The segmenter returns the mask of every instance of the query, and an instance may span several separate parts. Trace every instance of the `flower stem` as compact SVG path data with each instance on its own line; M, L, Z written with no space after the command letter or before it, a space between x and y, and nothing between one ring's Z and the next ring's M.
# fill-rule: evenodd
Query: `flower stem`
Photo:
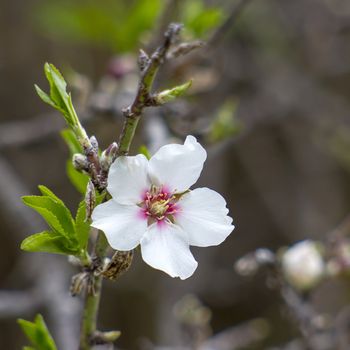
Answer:
M127 155L137 127L141 114L136 116L130 117L126 117L123 128L119 143L119 151L118 151L120 155Z
M87 288L86 293L82 322L80 339L80 343L79 350L92 350L92 343L93 337L97 329L97 319L102 287L102 276L95 276L93 271L91 272L92 284L93 288ZM108 245L105 235L99 231L95 247L95 252L96 256L99 260L103 260L105 256Z

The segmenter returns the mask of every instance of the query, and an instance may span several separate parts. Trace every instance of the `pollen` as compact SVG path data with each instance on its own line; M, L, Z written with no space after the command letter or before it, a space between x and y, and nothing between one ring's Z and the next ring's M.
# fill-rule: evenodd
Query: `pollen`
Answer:
M178 199L174 196L165 191L161 188L153 186L145 193L144 200L140 205L143 209L144 213L148 216L151 222L157 221L161 221L165 219L170 219L168 220L173 221L173 215L178 211L177 203Z

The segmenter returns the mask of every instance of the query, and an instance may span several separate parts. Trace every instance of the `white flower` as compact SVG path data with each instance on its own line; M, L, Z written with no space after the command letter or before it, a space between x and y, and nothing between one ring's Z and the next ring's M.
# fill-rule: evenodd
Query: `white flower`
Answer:
M206 152L193 136L188 136L183 145L171 144L161 147L149 161L144 155L128 156L117 158L110 168L108 180L108 192L112 195L112 199L105 203L98 205L93 212L92 217L93 221L92 226L104 231L108 241L112 248L123 251L132 250L140 244L143 261L155 268L161 270L173 277L179 277L185 279L191 276L198 265L189 248L190 245L202 247L217 245L223 242L233 229L232 220L228 215L225 199L216 192L207 188L198 188L192 191L188 189L199 179L206 157Z
M291 285L300 290L306 290L313 287L321 280L324 275L325 269L325 264L318 247L317 243L309 240L305 240L294 245L283 254L282 261L282 268L287 280Z

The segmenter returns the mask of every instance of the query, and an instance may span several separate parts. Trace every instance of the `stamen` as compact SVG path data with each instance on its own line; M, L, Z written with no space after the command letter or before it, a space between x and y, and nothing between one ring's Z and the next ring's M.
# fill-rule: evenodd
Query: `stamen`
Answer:
M177 212L177 204L178 198L174 195L172 195L167 192L163 191L163 188L159 188L153 185L152 185L149 191L146 191L144 197L144 201L139 204L140 207L143 208L144 214L149 217L149 224L155 221L159 222L163 220L169 220L173 223L174 219L173 215Z

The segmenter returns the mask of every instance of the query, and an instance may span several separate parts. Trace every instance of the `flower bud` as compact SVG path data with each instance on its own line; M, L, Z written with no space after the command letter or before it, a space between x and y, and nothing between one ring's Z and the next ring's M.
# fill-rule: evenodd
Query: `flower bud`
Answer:
M146 52L143 50L141 48L139 52L138 63L141 73L144 70L150 61L150 59Z
M91 145L95 153L98 153L98 142L95 136L91 136L89 140L90 140Z
M117 154L119 148L117 143L115 142L113 142L106 150L102 152L102 154L100 158L100 162L101 166L104 171L108 171L110 166L116 158Z
M89 277L87 272L82 272L73 276L71 280L70 292L73 297L80 294L86 288L88 284Z
M85 197L86 213L86 220L88 220L91 218L92 212L95 207L96 201L96 197L95 188L91 180L89 180L87 186Z
M87 171L88 169L88 162L87 157L82 154L78 153L74 153L76 154L73 154L72 161L74 168L79 171Z
M308 290L317 285L324 276L325 272L325 264L319 249L320 245L314 241L306 240L293 245L282 255L282 269L286 279L292 286L299 290L303 291Z

